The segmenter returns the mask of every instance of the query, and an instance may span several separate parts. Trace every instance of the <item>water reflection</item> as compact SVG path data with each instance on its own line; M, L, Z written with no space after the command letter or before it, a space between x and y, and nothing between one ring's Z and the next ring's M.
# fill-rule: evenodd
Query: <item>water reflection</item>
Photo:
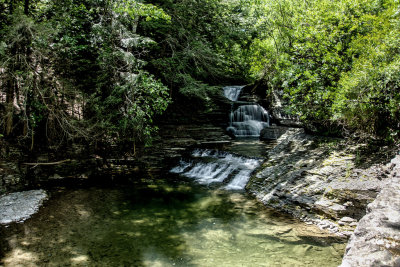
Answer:
M338 266L345 246L341 240L275 212L266 209L244 194L209 189L193 184L189 181L174 181L156 180L151 183L139 183L130 188L108 189L95 188L72 190L64 189L54 193L51 201L33 218L21 225L14 225L12 229L7 230L9 249L3 261L5 266L41 266L45 265L52 266L289 266L315 266L323 264L327 266Z
M259 138L246 138L242 139L238 138L233 143L226 147L224 149L229 152L249 157L259 157L263 158L267 157L269 149L275 146L276 145L276 141L260 141Z

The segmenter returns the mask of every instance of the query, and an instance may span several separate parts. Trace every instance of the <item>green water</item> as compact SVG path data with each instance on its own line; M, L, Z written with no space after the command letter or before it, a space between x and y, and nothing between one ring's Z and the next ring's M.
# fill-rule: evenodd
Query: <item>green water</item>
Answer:
M275 146L277 142L270 140L272 141L261 141L257 138L246 138L242 139L238 138L228 146L224 147L224 151L237 154L244 156L251 157L266 158L268 154L269 149Z
M322 266L336 266L340 264L345 245L343 241L312 226L308 226L291 218L265 208L244 193L223 191L194 184L185 178L173 177L165 179L144 180L122 188L106 188L91 187L83 189L72 189L62 188L53 192L50 201L32 218L22 224L12 226L6 229L8 247L3 262L3 266Z

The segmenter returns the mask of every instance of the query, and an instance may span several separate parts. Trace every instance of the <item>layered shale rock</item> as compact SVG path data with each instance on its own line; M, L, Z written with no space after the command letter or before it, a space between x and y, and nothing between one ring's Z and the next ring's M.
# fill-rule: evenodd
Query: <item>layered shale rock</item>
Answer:
M266 205L289 213L307 222L316 224L322 228L343 235L350 235L361 218L365 215L365 210L368 204L373 201L384 184L386 179L381 165L377 164L367 167L360 167L359 158L360 145L350 145L344 144L344 140L305 135L304 130L291 128L279 138L276 146L269 151L268 159L250 181L247 187L248 191Z

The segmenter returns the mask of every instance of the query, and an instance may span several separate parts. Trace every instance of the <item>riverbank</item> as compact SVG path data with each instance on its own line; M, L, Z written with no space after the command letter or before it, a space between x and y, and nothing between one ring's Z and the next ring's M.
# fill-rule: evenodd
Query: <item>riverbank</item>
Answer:
M400 266L400 173L400 156L398 155L386 165L387 169L389 173L385 184L375 200L367 206L367 214L359 221L358 225L348 243L341 267L364 266Z
M372 151L366 146L361 144L349 144L342 140L308 135L301 129L290 129L277 140L277 145L269 151L268 158L257 172L253 176L247 186L247 190L265 205L290 214L310 224L314 224L335 234L350 237L350 241L342 265L344 266L397 266L400 260L399 231L400 214L398 209L400 189L399 184L400 167L399 156L390 161L393 154L388 148Z

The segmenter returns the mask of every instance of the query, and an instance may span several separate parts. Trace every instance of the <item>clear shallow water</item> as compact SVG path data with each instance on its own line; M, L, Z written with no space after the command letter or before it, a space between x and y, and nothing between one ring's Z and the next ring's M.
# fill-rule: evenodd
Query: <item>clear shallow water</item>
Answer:
M279 213L266 209L254 200L243 193L212 189L193 183L192 180L176 176L171 176L166 179L143 180L130 187L109 189L100 188L72 189L61 189L52 193L52 197L36 216L20 225L14 225L6 229L8 246L8 250L2 262L6 266L321 266L336 266L340 264L345 245L344 241L329 235L312 226L308 226Z
M276 141L260 141L259 138L238 138L228 146L224 148L224 151L237 154L244 156L250 157L265 158L267 157L269 149L270 149L276 145Z

